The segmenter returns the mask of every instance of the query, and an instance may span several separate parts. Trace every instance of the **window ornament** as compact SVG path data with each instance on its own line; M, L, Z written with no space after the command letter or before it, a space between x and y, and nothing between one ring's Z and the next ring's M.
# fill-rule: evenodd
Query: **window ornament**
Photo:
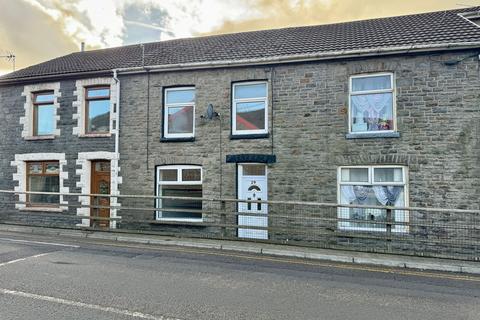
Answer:
M339 203L349 205L404 207L408 204L408 196L406 178L406 168L397 166L367 166L363 167L343 167L339 169ZM386 213L386 209L360 208L354 208L340 207L338 210L339 219L358 220L358 222L340 220L339 225L341 229L363 230L370 231L385 231ZM403 210L394 210L394 219L398 222L404 222L409 218ZM400 232L405 232L407 227L396 225L393 231Z
M391 132L396 130L395 115L395 100L393 74L372 74L370 75L362 75L350 77L350 98L349 102L350 106L349 111L350 116L349 127L351 133L362 133Z

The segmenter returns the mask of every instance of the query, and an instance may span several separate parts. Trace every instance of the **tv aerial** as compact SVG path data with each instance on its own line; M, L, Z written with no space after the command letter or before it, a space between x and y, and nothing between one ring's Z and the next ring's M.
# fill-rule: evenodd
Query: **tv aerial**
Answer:
M5 54L1 54L0 57L12 63L12 70L15 71L15 62L16 56L11 52L6 52Z

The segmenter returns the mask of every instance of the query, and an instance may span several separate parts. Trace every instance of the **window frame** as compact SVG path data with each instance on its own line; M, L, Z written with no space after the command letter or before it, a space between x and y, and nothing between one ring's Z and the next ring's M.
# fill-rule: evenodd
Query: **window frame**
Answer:
M348 104L348 130L349 134L356 135L360 135L386 133L393 133L397 132L397 118L396 95L396 85L395 74L392 72L380 72L376 73L367 73L354 75L350 76L349 81ZM392 121L393 129L391 130L360 131L352 131L353 118L352 105L351 100L352 95L359 95L378 94L381 93L392 93ZM391 89L387 89L369 90L353 92L353 80L356 79L376 77L379 76L390 76Z
M109 120L109 128L107 131L97 132L92 132L88 130L89 116L90 105L90 101L94 101L107 100L109 101L109 113L111 118L111 85L95 85L91 86L84 87L84 95L85 103L84 112L85 116L84 123L84 134L88 136L89 135L101 135L110 134L111 129L110 126L110 119ZM89 98L88 94L89 90L101 90L104 89L109 89L109 96L102 96Z
M408 168L407 166L399 165L360 165L356 166L339 166L337 170L337 203L341 206L341 186L344 185L367 186L402 186L404 194L404 207L409 207L409 191ZM375 169L388 169L386 168L398 169L402 169L402 182L374 182L374 173ZM368 182L344 182L341 180L342 170L344 169L368 169ZM360 227L350 224L355 224L355 222L343 222L339 220L338 223L339 230L352 231L386 232L386 228L380 228ZM395 219L395 221L406 223L409 223L409 211L397 210L393 214L395 218L397 214L404 214L400 216L402 219ZM409 228L408 225L394 225L392 228L392 232L397 233L408 233ZM339 205L337 213L338 218L344 218L341 211L342 207Z
M185 186L196 185L202 185L202 195L203 193L203 177L204 179L203 167L200 165L162 165L156 167L156 196L159 197L161 196L161 185L172 186L176 186L181 185ZM162 210L160 210L162 205L162 199L157 198L155 202L156 206L155 215L155 220L160 221L168 221L191 222L203 222L203 213L201 218L166 218L162 217ZM183 181L182 172L185 169L200 169L200 181ZM177 181L161 181L161 170L172 170L177 169ZM202 203L203 206L203 200Z
M245 81L232 83L231 98L232 96L232 112L231 121L232 135L235 136L261 135L268 134L269 130L268 107L269 109L269 84L267 80L256 80L252 81ZM264 102L265 106L264 111L264 129L254 130L237 130L236 123L237 107L237 103L244 103L247 102ZM266 92L265 97L259 98L244 98L236 99L235 96L236 86L256 85L254 84L265 84L266 88L265 87Z
M32 129L32 136L34 137L38 137L53 136L55 133L55 129L53 129L53 132L46 134L39 134L38 131L38 107L47 105L51 105L55 108L55 91L53 90L42 90L44 91L40 91L34 92L32 94L32 104L33 108L32 113L32 122L33 120ZM43 95L47 95L45 94L49 94L53 96L54 96L54 98L50 101L37 102L36 100L37 96ZM56 121L54 117L54 122Z
M31 161L26 161L25 164L26 171L25 172L25 188L26 192L31 192L30 188L29 177L32 176L59 176L59 191L60 189L61 181L60 177L61 173L61 165L59 160L43 160L37 161L33 160ZM61 198L59 195L59 200L58 204L38 203L30 203L30 194L26 194L26 208L59 208L61 203ZM53 163L58 164L58 174L50 174L46 173L46 169L47 165ZM42 164L42 174L32 174L29 169L31 164Z
M163 101L163 127L162 134L163 138L169 139L195 138L195 129L196 123L195 119L196 109L196 101L197 97L196 92L196 86L177 86L173 87L164 88ZM193 107L192 132L190 133L168 133L168 111L170 107ZM167 103L168 92L177 91L181 91L184 90L194 90L194 101L190 103Z

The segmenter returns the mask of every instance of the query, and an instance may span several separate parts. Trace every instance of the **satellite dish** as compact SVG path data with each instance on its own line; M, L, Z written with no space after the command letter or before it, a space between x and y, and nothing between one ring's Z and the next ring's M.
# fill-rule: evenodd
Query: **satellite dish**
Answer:
M214 108L212 104L209 104L207 108L206 117L207 119L212 120L213 118L218 116L218 113L214 111Z

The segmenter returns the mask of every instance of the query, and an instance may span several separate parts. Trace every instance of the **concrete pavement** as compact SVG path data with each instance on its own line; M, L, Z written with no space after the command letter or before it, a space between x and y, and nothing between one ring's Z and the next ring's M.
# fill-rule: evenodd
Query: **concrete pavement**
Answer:
M71 238L82 238L131 243L211 249L224 251L243 252L282 257L291 257L315 260L339 262L367 265L413 269L475 274L480 274L480 261L464 261L449 259L444 259L371 253L313 248L243 241L238 241L192 238L184 238L142 234L133 234L119 231L115 232L91 231L51 228L11 225L0 224L0 231L11 232L18 232L26 234L50 235Z
M138 243L125 243L96 239L59 237L0 232L0 319L36 319L220 319L374 319L459 319L480 320L480 277L449 273L410 271L403 269L389 269L339 263L267 256L254 254L195 248L157 246Z

